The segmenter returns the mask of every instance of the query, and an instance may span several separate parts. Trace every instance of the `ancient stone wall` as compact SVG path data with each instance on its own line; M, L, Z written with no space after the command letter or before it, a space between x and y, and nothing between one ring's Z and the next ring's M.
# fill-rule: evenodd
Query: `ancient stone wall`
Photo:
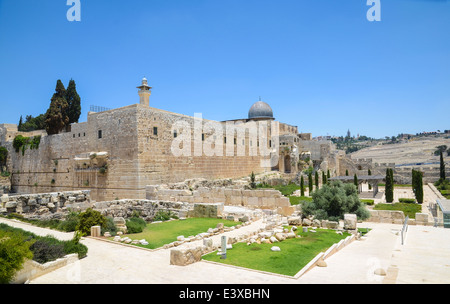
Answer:
M206 127L208 120L203 120L203 130L196 131L193 117L168 112L152 108L140 107L138 114L139 126L138 130L139 144L139 167L140 189L148 185L152 185L170 182L180 182L187 179L198 178L212 179L241 177L248 176L251 172L258 173L263 172L269 169L261 167L261 157L258 152L251 155L251 147L256 148L258 143L250 141L248 131L242 140L226 137L225 127L221 123L223 133L220 134L209 132ZM173 155L172 150L172 145L175 139L186 135L190 137L190 146L186 155ZM197 133L201 142L202 151L200 156L196 156L195 144L194 140ZM232 156L227 156L227 144L233 143ZM215 136L222 146L216 146L217 141L209 145L211 137ZM244 151L243 155L238 154L239 144ZM212 155L208 155L207 147L211 148ZM185 123L188 128L181 128L181 123Z
M71 210L76 211L83 211L90 207L91 207L90 192L85 190L81 191L72 191L34 194L14 195L5 194L0 197L0 214L6 215L8 214L15 213L24 215L28 218L61 218Z
M86 122L71 125L70 131L48 136L42 136L38 149L27 149L23 152L16 152L11 143L17 133L10 125L0 125L0 142L9 150L8 169L11 173L12 192L21 193L35 193L90 189L92 198L99 201L120 198L145 198L145 185L182 181L189 178L201 177L210 179L248 176L251 172L260 173L269 169L261 167L261 156L257 153L251 154L250 151L255 151L258 143L252 141L247 131L241 141L235 142L231 156L226 155L226 145L223 145L223 156L207 155L205 151L197 157L194 153L194 136L191 137L191 154L178 156L173 154L171 148L175 137L174 132L180 135L181 130L172 128L173 123L181 119L193 127L195 118L135 104L117 109L96 113L90 112ZM239 155L240 144L244 153ZM30 137L35 133L24 134ZM205 131L206 141L209 133ZM227 140L219 135L221 141ZM230 138L229 141L233 142L235 138Z
M204 187L200 187L196 190L180 189L169 189L159 185L147 185L146 198L152 200L160 200L176 202L199 203L223 203L227 206L240 206L263 209L274 209L280 207L290 207L290 203L288 198L283 196L278 190L268 189L249 190L240 188L220 187L214 187L210 188Z

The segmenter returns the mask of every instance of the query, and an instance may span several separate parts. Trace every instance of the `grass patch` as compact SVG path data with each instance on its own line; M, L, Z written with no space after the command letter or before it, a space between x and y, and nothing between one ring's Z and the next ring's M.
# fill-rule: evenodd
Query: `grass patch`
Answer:
M415 219L415 213L419 213L422 211L422 207L420 204L404 203L397 203L389 204L379 203L381 204L377 204L374 206L374 210L386 210L403 211L405 215L405 216L409 216L409 218Z
M412 185L410 184L394 184L394 188L397 187L407 187L412 188ZM378 186L380 186L385 187L385 183L379 183Z
M279 191L285 196L293 195L292 194L293 192L300 189L300 186L294 183L291 183L287 185L283 185L271 186L267 184L259 184L258 183L257 188L267 188L274 189Z
M288 196L291 205L297 205L302 203L303 202L311 202L314 200L310 197L304 196Z
M305 266L318 254L325 251L334 244L345 238L351 234L345 233L341 236L333 230L322 229L318 229L317 232L298 232L297 234L303 236L300 238L287 239L281 242L273 244L259 244L255 243L248 245L245 243L236 243L231 250L227 250L227 258L222 261L215 251L202 257L205 260L212 261L246 268L281 274L291 276L293 276ZM269 249L273 246L278 246L282 250L279 252L273 252Z
M372 199L360 199L361 202L367 205L371 205L370 206L374 205L374 200Z
M205 232L210 228L215 228L219 222L229 227L234 226L242 223L222 219L210 218L189 218L184 220L176 220L151 224L147 224L143 231L141 233L127 234L128 237L133 240L138 240L145 239L150 244L144 245L137 244L136 246L152 249L155 249L161 247L166 244L176 241L178 236L182 235L186 237L193 236Z

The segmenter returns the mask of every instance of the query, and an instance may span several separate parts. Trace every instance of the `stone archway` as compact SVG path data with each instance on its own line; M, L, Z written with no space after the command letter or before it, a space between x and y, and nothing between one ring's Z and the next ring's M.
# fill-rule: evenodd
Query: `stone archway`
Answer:
M291 173L291 159L290 155L286 155L284 158L284 172L287 173Z

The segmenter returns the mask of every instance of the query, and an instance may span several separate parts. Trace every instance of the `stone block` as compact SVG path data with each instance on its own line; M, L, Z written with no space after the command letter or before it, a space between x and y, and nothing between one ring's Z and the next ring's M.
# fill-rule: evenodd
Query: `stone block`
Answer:
M91 229L91 236L94 237L100 237L101 235L101 227L99 226L92 226Z
M16 208L18 204L16 201L10 201L6 203L5 204L5 208L9 209Z
M291 216L295 211L295 207L293 206L287 206L282 207L278 207L277 209L277 213L280 215L285 216Z
M281 197L276 199L276 206L282 207L286 207L290 206L290 203L289 198L285 197Z
M248 196L247 201L248 206L258 206L258 198L256 197L249 197Z
M184 266L200 261L204 250L203 246L199 247L184 249L171 249L170 256L170 264L173 265Z
M428 214L426 213L416 213L415 216L416 224L419 225L427 225L428 223Z
M302 218L299 216L290 216L292 217L288 217L288 224L291 225L299 226L302 225Z
M355 230L357 227L357 218L356 214L344 214L344 229L349 230Z

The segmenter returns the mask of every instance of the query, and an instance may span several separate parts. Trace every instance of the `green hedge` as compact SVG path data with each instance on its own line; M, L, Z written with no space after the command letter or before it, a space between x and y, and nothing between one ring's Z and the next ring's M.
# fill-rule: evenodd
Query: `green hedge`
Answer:
M367 205L374 205L374 200L372 199L360 199L361 202Z
M416 200L411 198L399 198L399 202L402 203L416 203Z
M26 259L31 259L41 264L58 259L66 255L76 253L80 259L87 255L87 247L79 242L77 238L67 241L62 241L50 236L38 236L30 232L17 228L11 227L0 222L0 283L9 283L13 278L16 272L22 268Z

